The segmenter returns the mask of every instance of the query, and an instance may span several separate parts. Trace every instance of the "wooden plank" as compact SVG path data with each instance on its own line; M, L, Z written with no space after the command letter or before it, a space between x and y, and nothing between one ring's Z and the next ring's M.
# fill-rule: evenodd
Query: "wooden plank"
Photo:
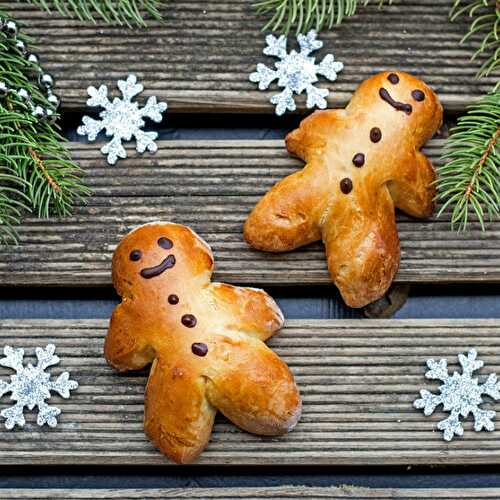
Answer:
M263 55L264 35L259 31L265 22L254 15L251 3L246 0L220 0L216 2L197 0L184 0L167 3L164 23L151 23L148 29L129 30L100 23L96 26L66 19L56 14L48 15L25 2L0 1L0 10L6 11L25 24L27 32L36 40L44 66L54 75L66 109L83 109L87 96L86 89L89 85L108 84L133 72L145 83L146 95L155 95L167 101L171 110L179 112L274 112L268 98L276 91L261 92L247 79L259 61L273 65L273 59ZM438 92L447 110L461 111L468 104L490 89L498 77L493 76L476 81L474 76L480 64L468 61L480 41L459 45L469 21L465 16L456 23L449 23L450 0L396 0L393 5L379 10L376 3L360 10L357 15L322 35L325 45L319 55L333 52L337 58L345 63L345 69L334 84L322 80L321 85L332 89L329 99L330 106L345 105L357 85L367 77L379 71L392 68L408 71L422 77ZM304 111L304 101L300 100L300 110Z
M94 192L87 205L77 207L74 217L46 221L30 218L20 227L21 247L0 247L0 283L5 286L109 286L111 282L111 254L122 236L137 225L154 220L167 220L190 225L211 244L216 256L216 279L237 283L292 286L331 283L327 270L323 247L319 243L285 254L269 254L253 250L242 240L242 224L256 202L276 181L297 169L301 163L289 157L281 141L160 141L159 150L154 156L134 157L123 161L115 168L108 166L96 145L72 144L73 156L86 172L86 181ZM471 224L471 232L460 235L449 230L449 213L439 219L419 221L401 215L397 218L402 250L401 269L395 280L400 283L500 282L500 221L495 221L484 234L478 224ZM442 139L430 141L426 153L436 162L441 153Z
M215 465L307 465L500 464L500 431L473 433L471 421L466 421L464 437L447 443L435 426L446 414L439 412L428 418L411 406L422 388L436 390L437 383L425 379L425 361L429 358L447 357L451 369L456 369L456 355L475 346L486 367L479 372L481 377L493 372L500 373L500 335L499 320L476 319L468 320L289 320L283 331L269 343L293 370L303 398L303 416L295 430L284 437L264 438L245 433L222 418L218 419L209 445L197 463ZM0 431L0 464L30 464L169 465L169 461L154 449L142 432L145 374L119 375L106 365L101 352L108 322L104 320L0 320L0 345L23 346L31 356L35 347L54 342L62 362L52 372L68 370L80 385L68 401L55 397L50 401L63 409L56 429L37 428L34 413L26 412L27 422L24 430ZM0 379L5 380L12 371L1 366ZM488 402L482 406L500 411L500 403ZM6 395L0 402L2 409L10 404Z
M165 499L169 498L184 499L207 499L230 500L237 498L243 498L248 500L272 498L286 499L342 499L346 498L367 499L420 499L427 500L433 498L445 500L470 499L478 500L483 499L500 498L500 488L484 488L464 489L450 488L446 489L428 488L415 489L369 488L351 486L329 487L285 486L276 487L188 488L154 489L40 489L35 490L21 489L0 489L0 499L21 499L26 500L51 499L76 499L80 500L111 499L129 500L134 499Z

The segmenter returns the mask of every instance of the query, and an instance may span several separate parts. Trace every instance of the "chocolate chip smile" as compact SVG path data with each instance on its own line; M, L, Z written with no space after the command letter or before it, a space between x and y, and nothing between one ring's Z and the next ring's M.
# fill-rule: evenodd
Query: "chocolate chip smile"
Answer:
M380 97L389 104L397 110L402 111L409 115L412 113L412 106L409 104L396 101L392 98L389 92L384 88L380 88L379 93Z
M159 265L141 270L140 275L146 279L150 279L155 277L161 274L166 270L170 268L174 267L175 263L176 263L175 256L171 254L162 261Z

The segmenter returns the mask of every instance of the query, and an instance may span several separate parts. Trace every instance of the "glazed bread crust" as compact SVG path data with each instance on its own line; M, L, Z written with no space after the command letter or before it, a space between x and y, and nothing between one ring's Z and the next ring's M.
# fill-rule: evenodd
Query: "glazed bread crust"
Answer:
M112 366L121 371L140 369L153 362L146 390L144 424L147 435L162 452L178 463L189 463L195 460L206 446L210 437L216 411L220 411L242 429L262 435L281 435L291 430L300 418L301 400L293 376L287 366L264 342L283 326L283 315L273 299L262 290L237 287L210 281L214 262L211 250L205 242L186 226L160 222L142 226L125 237L113 255L113 283L123 301L114 310L105 344L105 357Z
M254 248L270 252L289 251L320 239L324 242L330 275L348 306L361 307L382 297L389 287L399 267L400 257L399 241L395 219L395 207L414 217L430 217L434 208L436 174L431 164L419 149L433 136L442 123L442 108L435 93L417 78L402 72L383 72L368 79L358 87L349 105L343 110L317 111L302 121L299 128L286 136L287 151L307 162L304 168L278 182L259 202L249 216L244 226L244 238Z

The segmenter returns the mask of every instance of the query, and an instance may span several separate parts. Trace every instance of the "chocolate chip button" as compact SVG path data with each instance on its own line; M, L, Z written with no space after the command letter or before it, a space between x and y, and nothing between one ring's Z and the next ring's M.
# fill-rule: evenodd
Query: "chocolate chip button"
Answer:
M208 346L204 343L193 343L191 347L193 354L198 355L196 356L205 357L208 352Z
M388 79L390 83L395 84L399 83L399 79L398 75L394 73L390 73L387 78Z
M192 328L196 326L197 322L197 320L195 316L191 314L186 314L182 316L181 320L182 324L188 328Z
M372 142L377 143L381 140L382 136L382 134L381 130L377 127L373 127L370 132L370 138Z
M425 99L425 95L424 92L418 89L414 90L413 90L411 94L414 100L418 101L419 102L423 101Z
M362 153L358 153L353 157L352 161L355 166L359 168L363 166L365 162L365 155Z
M168 300L169 304L174 305L178 304L179 300L179 297L177 295L173 294L172 294L168 296Z
M341 191L345 194L349 194L352 190L353 188L353 184L350 178L345 178L340 181L340 187Z

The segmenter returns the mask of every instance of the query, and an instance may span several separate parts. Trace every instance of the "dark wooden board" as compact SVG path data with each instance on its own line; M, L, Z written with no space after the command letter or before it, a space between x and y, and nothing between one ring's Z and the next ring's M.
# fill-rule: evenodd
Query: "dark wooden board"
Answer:
M427 500L434 498L445 500L470 499L478 500L483 499L494 499L500 497L500 489L492 488L458 489L454 488L446 489L412 489L366 488L350 486L333 487L280 486L276 487L189 488L153 489L92 489L81 490L77 489L54 489L22 490L10 489L0 490L0 499L22 499L27 500L50 499L71 499L86 500L103 499L126 500L139 499L143 500L152 499L208 499L231 500L238 498L243 498L249 500L272 498L286 499L343 499L347 498L364 499L418 499Z
M330 283L322 245L318 243L286 254L270 254L252 250L242 239L242 225L254 204L276 181L300 167L300 162L289 157L281 141L159 141L159 151L153 156L136 156L110 168L99 151L99 145L71 145L75 160L85 169L87 182L94 192L87 206L77 208L73 217L46 221L30 218L20 227L21 247L0 247L0 284L7 286L109 286L111 282L111 254L120 238L137 225L155 220L167 220L190 225L205 238L214 250L216 259L216 279L237 283L292 286ZM500 221L493 222L486 233L482 233L478 224L472 224L470 233L460 234L450 231L448 214L437 220L418 221L399 215L398 224L402 250L401 267L395 281L401 283L500 282ZM435 162L441 153L442 140L432 140L425 151Z
M456 369L456 355L475 346L485 366L479 374L500 373L500 320L289 320L282 332L269 343L293 370L303 398L303 416L295 430L283 437L263 438L242 432L223 418L218 418L209 446L199 459L198 464L226 465L313 465L496 464L500 464L500 432L473 432L471 421L466 421L464 437L446 444L435 427L437 422L448 415L439 411L429 418L411 406L423 387L434 391L438 384L425 378L425 361L429 358L447 358L451 369ZM0 429L0 464L26 464L169 465L169 461L152 447L142 431L145 374L119 375L106 365L101 352L108 322L103 320L0 320L0 344L25 348L27 354L34 354L34 348L53 341L62 362L51 372L67 370L81 385L68 401L55 396L50 401L63 409L59 424L54 430L35 426L34 414L26 411L27 423L23 430L10 431ZM500 404L488 401L482 407L500 410ZM0 378L5 380L12 371L1 367ZM2 409L9 405L8 395L0 401Z
M48 15L26 2L0 1L0 8L24 23L27 31L36 41L45 67L55 76L65 110L85 108L87 86L116 81L131 72L135 73L145 85L147 95L155 95L167 101L171 110L179 112L274 112L267 99L276 91L261 92L247 79L259 61L273 65L275 59L263 56L264 36L260 31L265 21L255 16L250 0L222 0L215 2L195 0L170 1L165 9L165 24L153 22L148 29L129 30L100 23L96 26L64 18L55 13ZM394 4L379 10L376 2L365 8L360 8L357 15L331 31L321 35L326 44L319 55L331 52L345 64L345 69L334 84L322 79L320 85L332 89L329 99L330 106L345 105L357 85L368 76L385 69L406 70L426 80L439 94L447 110L461 110L493 86L497 79L493 76L476 82L474 76L480 64L468 61L479 43L458 44L467 30L468 18L451 24L448 15L451 3L447 0L395 0Z

